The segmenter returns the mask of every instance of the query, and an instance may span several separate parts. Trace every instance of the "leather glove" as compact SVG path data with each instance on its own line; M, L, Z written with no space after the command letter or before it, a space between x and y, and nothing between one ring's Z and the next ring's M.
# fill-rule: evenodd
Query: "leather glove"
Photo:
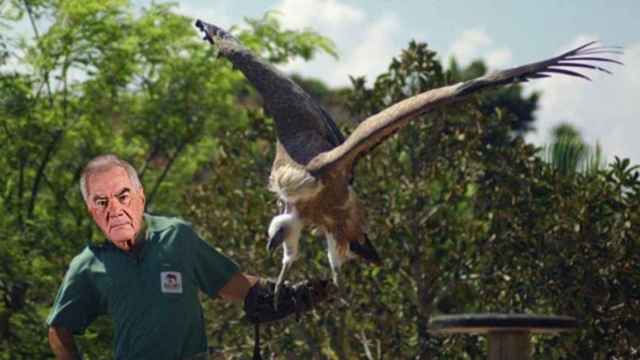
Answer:
M247 320L254 324L265 323L280 320L294 313L298 316L302 313L311 310L316 303L331 300L337 291L336 287L330 280L322 280L316 279L303 281L293 285L285 283L281 285L278 296L277 309L275 305L274 298L275 281L260 279L250 290L244 301L244 309Z

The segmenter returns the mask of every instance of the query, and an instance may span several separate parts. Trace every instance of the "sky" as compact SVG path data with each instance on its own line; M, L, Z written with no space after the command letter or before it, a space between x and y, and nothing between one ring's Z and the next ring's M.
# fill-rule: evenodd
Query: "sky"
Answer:
M599 143L608 157L629 157L635 163L640 163L640 10L640 0L599 1L595 0L555 0L525 1L499 0L466 1L454 0L286 0L177 0L177 11L190 17L199 18L226 28L244 23L244 18L258 18L268 11L276 11L284 29L310 29L330 38L336 44L339 59L322 54L309 62L295 61L282 67L285 72L295 72L320 79L332 86L349 86L349 76L365 76L371 84L377 75L385 71L391 60L412 40L428 43L431 49L437 51L445 64L452 55L463 65L482 58L492 70L516 66L550 57L591 40L597 40L606 45L624 46L624 54L616 57L625 66L608 66L613 75L591 73L592 82L564 77L541 79L525 85L525 92L540 91L542 95L536 115L536 132L526 136L528 140L540 145L549 141L550 130L562 122L569 122L578 128L589 144ZM133 0L136 5L144 7L157 0Z
M366 76L370 83L376 78L412 39L426 43L446 61L453 55L463 65L482 58L493 70L544 59L591 40L597 40L606 45L624 46L624 54L615 58L625 66L609 66L615 75L592 74L592 82L563 77L544 79L525 85L526 92L539 91L543 93L536 116L536 132L526 136L528 140L540 145L549 141L551 129L564 121L578 127L588 144L600 143L607 157L629 157L635 163L640 163L640 25L640 0L599 1L593 0L571 1L518 1L486 0L482 1L392 0L275 0L259 1L219 0L183 0L179 2L179 12L226 27L243 23L243 17L256 18L271 10L277 11L283 26L289 29L311 29L332 39L338 48L339 60L323 54L310 62L295 61L282 69L318 78L333 86L349 85L349 75Z
M218 1L181 0L178 11L225 27L242 24L245 17L256 18L271 10L277 11L284 27L290 29L311 29L332 39L338 48L339 60L323 55L309 62L296 61L284 67L285 71L316 77L333 86L349 85L349 75L366 77L371 82L384 71L392 59L412 40L425 42L446 61L453 55L463 65L482 58L493 70L544 59L591 40L597 40L606 45L624 46L624 55L616 57L625 66L609 66L615 75L593 74L591 82L573 78L559 77L541 80L525 85L526 92L539 91L543 93L536 116L536 132L526 136L528 140L540 145L549 141L551 129L564 121L578 127L588 144L600 143L607 157L629 157L635 163L640 163L640 23L640 0L600 1L498 1L377 0L373 1L325 0Z

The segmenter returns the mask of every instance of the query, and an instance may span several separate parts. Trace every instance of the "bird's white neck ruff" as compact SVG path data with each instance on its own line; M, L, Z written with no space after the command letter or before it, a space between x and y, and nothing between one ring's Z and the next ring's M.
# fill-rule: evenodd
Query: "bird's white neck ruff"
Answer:
M277 194L282 199L288 202L293 202L314 197L321 191L323 187L322 183L303 168L287 164L276 169L271 174L270 179L269 190Z

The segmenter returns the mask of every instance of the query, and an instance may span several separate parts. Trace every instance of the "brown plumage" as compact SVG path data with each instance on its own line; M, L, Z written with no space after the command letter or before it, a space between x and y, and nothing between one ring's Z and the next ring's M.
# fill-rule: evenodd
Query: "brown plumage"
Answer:
M195 25L204 32L204 38L217 46L220 55L231 61L235 68L239 69L262 95L266 112L274 119L278 138L276 153L270 177L270 188L284 204L283 213L273 218L269 230L269 249L284 244L283 266L278 281L282 282L289 265L298 258L299 237L304 226L316 228L323 232L327 239L330 264L336 282L338 269L342 263L357 256L371 262L380 262L379 256L367 238L365 207L360 202L350 185L355 163L386 138L420 115L484 89L546 77L556 74L590 79L575 69L585 69L609 72L596 64L603 63L621 63L601 55L620 53L617 48L600 47L591 42L556 57L514 68L491 73L476 79L430 90L399 102L363 121L345 140L329 114L296 84L272 66L249 51L227 32L215 26L198 20Z

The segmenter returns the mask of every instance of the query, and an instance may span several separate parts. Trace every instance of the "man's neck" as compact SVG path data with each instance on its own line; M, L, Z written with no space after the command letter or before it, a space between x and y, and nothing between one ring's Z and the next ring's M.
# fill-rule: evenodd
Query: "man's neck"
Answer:
M146 223L143 217L143 219L140 230L138 232L135 236L134 246L132 248L130 252L133 255L138 255L141 251L145 244L146 240L146 233L147 227Z

